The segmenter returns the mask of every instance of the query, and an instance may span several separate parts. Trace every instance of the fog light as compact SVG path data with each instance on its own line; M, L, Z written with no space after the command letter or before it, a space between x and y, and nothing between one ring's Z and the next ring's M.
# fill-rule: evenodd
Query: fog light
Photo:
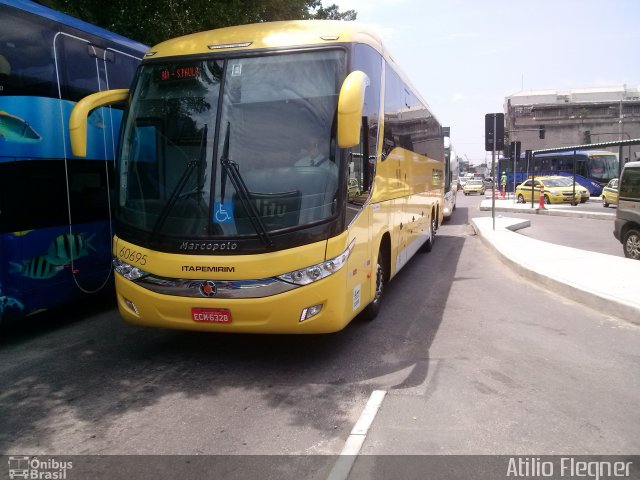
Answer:
M322 304L311 306L310 307L303 309L301 314L300 321L301 322L306 320L316 315L320 312L322 308Z
M139 312L137 308L133 302L125 298L123 298L125 305L137 315L139 314Z

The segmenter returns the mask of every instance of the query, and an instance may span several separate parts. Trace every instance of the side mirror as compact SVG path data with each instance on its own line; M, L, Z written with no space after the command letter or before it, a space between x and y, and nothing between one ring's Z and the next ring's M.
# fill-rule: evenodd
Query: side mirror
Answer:
M86 157L87 141L87 118L90 112L95 109L107 105L125 101L128 97L129 93L129 89L114 89L95 93L88 96L79 101L73 109L69 121L69 129L72 151L75 156Z
M354 71L347 76L341 88L338 103L338 147L343 148L352 147L360 143L360 134L365 91L366 87L370 84L368 76L363 71Z

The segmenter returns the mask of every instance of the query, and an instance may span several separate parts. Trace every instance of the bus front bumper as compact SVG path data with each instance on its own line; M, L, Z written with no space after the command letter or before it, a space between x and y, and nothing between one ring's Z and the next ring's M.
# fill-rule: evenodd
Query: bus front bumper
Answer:
M115 275L118 307L122 317L131 324L163 328L219 332L252 333L281 333L290 334L335 332L343 329L352 317L346 310L345 279L345 268L335 274L314 283L271 296L256 298L208 298L186 297L157 293L124 278L120 274ZM320 311L309 318L303 318L308 314L309 309L320 305Z

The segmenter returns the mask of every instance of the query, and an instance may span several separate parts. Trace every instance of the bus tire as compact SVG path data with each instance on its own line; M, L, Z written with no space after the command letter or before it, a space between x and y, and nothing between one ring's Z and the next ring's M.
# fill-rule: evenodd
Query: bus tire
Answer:
M363 311L363 318L368 321L375 319L379 313L384 291L387 281L386 263L384 256L384 250L381 248L378 254L376 269L376 283L374 297L371 302L367 305Z
M427 241L421 246L419 251L422 253L427 253L432 251L433 246L435 238L435 228L437 220L432 213L432 216L427 236Z

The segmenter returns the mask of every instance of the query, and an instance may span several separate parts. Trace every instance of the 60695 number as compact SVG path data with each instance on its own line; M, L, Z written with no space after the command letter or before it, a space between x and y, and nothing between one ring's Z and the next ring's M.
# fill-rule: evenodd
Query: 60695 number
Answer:
M129 262L132 262L141 265L145 265L147 262L147 255L141 253L135 250L129 248L123 247L118 253L118 257Z

